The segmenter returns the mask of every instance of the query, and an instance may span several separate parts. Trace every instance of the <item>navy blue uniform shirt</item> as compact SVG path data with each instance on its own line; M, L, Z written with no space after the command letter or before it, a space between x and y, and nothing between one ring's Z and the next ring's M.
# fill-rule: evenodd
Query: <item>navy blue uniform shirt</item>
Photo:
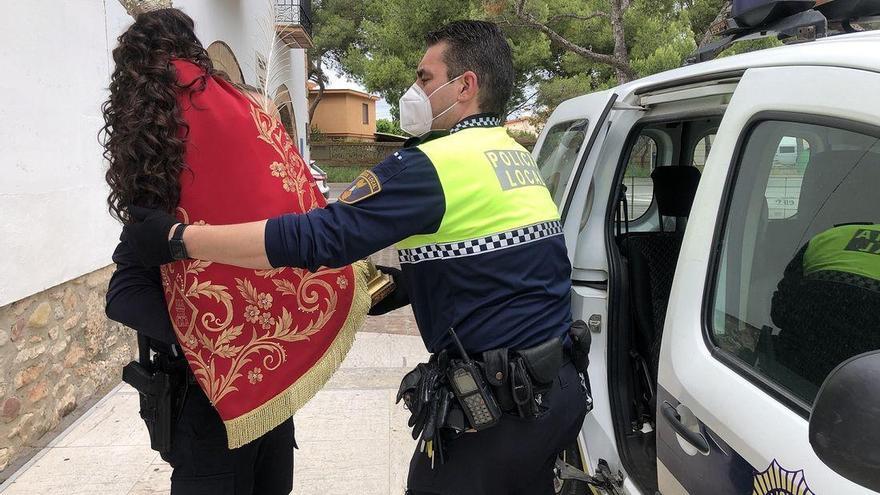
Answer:
M397 283L406 284L416 321L428 351L435 352L452 346L447 329L454 328L467 351L475 353L502 347L517 349L531 347L551 338L564 335L571 323L570 292L570 267L562 234L473 257L400 263L404 278ZM437 173L429 158L416 147L408 147L389 157L372 169L382 187L380 192L352 204L337 202L305 214L288 214L268 221L265 233L267 255L272 265L302 267L315 270L322 266L335 267L347 265L413 235L436 233L445 213L445 196ZM107 299L107 312L110 317L155 339L175 342L157 269L140 267L124 241L113 256L118 268L111 281ZM451 132L470 127L498 124L498 119L481 115L462 120ZM436 132L427 139L440 138Z
M427 260L413 263L402 260L401 267L418 327L428 350L435 352L451 346L448 330L451 326L470 353L505 347L516 349L529 347L565 333L570 325L570 266L562 234L477 256L442 260ZM267 255L272 265L302 267L314 270L322 266L333 267L344 266L413 235L435 233L441 225L446 206L443 188L433 164L425 154L415 147L408 147L394 154L372 169L382 187L380 192L352 204L337 202L303 215L289 214L269 220L265 235ZM480 115L463 120L451 132L470 127L498 125L497 119ZM429 138L443 139L435 134Z

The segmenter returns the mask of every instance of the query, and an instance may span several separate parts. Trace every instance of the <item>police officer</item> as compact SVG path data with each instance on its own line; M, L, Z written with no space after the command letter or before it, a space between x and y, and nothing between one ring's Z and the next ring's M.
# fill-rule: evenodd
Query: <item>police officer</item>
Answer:
M772 320L780 330L773 347L774 357L782 364L812 385L814 393L836 366L853 356L880 348L880 314L877 310L880 305L880 224L851 224L833 227L818 234L802 247L788 265L773 297L771 311Z
M499 397L504 413L496 425L484 430L447 435L442 463L421 443L411 462L408 487L412 494L553 494L553 467L558 454L575 439L588 408L589 397L580 375L569 359L544 358L532 350L570 342L570 269L557 210L530 154L506 134L501 118L512 93L514 74L510 48L496 24L478 21L457 21L427 35L427 51L418 66L416 82L400 100L401 126L419 138L359 177L331 206L301 215L287 215L259 222L226 226L186 226L182 235L173 234L178 220L161 211L133 209L131 213L142 221L125 226L125 234L145 265L158 265L183 256L251 268L343 266L396 243L402 270L384 269L394 274L399 290L376 313L410 302L427 350L457 357L452 328L469 356L478 358L491 353L503 362L490 376L507 384L507 371L518 369L516 407ZM517 368L506 361L521 363L527 355L539 355L531 364ZM549 374L544 363L555 363Z

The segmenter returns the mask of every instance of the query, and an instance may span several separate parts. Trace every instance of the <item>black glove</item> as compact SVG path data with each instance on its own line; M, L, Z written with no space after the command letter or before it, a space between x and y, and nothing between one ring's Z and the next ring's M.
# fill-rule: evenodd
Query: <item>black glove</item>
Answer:
M369 310L368 314L371 316L377 316L382 315L410 304L407 288L403 283L402 270L392 267L376 265L376 268L381 272L390 275L395 283L395 289L389 294Z
M154 267L175 261L169 245L169 234L172 227L181 221L165 211L134 206L129 206L128 211L133 222L124 226L122 236L124 236L144 267Z

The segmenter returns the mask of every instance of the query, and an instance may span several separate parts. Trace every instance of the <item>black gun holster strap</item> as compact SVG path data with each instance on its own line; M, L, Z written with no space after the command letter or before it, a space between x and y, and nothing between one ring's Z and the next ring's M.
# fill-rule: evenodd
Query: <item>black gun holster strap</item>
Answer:
M569 333L571 341L571 346L570 350L571 358L576 370L580 373L585 374L588 368L589 362L589 354L591 346L591 334L588 326L583 320L578 320L572 323Z
M159 355L153 360L150 354L150 339L138 333L139 361L131 362L123 368L122 379L139 392L140 406L140 414L147 427L152 449L162 454L170 453L172 442L172 432L184 399L187 385L186 374L167 365L172 362L169 356Z
M491 386L497 402L502 411L511 411L516 410L516 406L510 384L513 370L509 352L507 348L501 348L483 352L483 359L482 368L488 384Z

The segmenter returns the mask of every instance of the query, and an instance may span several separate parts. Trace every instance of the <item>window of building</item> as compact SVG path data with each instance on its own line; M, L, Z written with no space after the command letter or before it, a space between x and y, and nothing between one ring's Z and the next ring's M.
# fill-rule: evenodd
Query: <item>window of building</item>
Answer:
M880 197L875 190L880 181L880 146L872 131L857 132L824 125L782 121L764 121L751 129L738 165L721 240L722 250L716 262L709 318L713 343L732 356L733 364L753 369L764 380L781 387L808 407L828 373L845 359L880 347L880 224ZM779 197L793 202L774 203Z
M366 125L370 123L369 116L369 106L367 103L363 103L362 106L362 123Z
M228 45L222 41L216 41L208 45L207 52L215 68L225 73L234 84L242 84L245 82L241 68L234 53Z

